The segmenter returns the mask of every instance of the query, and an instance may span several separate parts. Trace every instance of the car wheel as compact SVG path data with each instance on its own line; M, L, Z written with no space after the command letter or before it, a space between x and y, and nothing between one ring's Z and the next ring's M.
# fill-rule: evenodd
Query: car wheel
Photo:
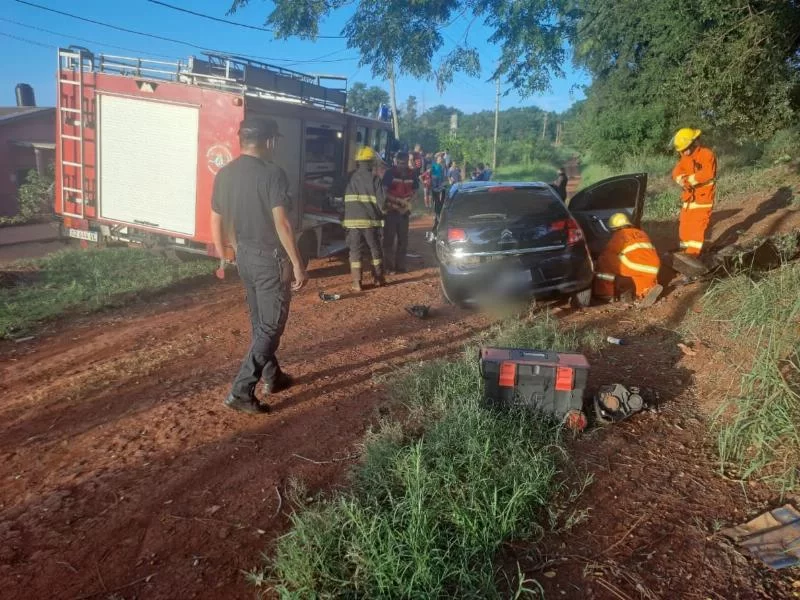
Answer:
M466 304L460 296L451 290L448 290L443 280L440 275L440 287L443 301L447 304L454 305L461 308L467 308Z
M571 305L575 308L586 308L590 306L591 302L592 295L592 291L591 287L581 291L573 294L571 298Z

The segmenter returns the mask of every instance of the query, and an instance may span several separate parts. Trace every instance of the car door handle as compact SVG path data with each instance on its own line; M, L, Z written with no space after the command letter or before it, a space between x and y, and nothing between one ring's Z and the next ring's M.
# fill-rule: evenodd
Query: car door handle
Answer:
M604 232L609 233L610 233L610 231L607 227L605 223L602 219L595 215L592 215L592 221L598 225Z

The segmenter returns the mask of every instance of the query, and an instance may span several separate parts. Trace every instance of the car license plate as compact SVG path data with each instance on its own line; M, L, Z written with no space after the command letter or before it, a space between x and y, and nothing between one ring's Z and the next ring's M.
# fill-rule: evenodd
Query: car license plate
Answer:
M69 237L77 239L89 241L94 242L98 242L98 233L95 231L84 230L80 230L69 228L67 232Z

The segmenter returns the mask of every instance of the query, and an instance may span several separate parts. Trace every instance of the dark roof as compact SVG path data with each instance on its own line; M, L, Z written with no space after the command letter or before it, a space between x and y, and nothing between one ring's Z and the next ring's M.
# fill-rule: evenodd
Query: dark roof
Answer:
M0 125L4 124L8 122L42 113L55 111L55 109L51 107L18 107L0 107Z
M508 182L494 181L468 181L457 184L459 190L466 192L495 187L533 188L536 189L546 189L551 186L545 182L527 181L512 181Z

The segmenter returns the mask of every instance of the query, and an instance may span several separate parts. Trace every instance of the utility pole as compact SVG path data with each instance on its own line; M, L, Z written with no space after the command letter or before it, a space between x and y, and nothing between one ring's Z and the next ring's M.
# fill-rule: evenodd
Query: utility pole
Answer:
M546 112L544 116L543 127L542 134L541 138L545 140L546 136L548 120L549 113Z
M399 140L400 135L399 128L399 121L397 109L396 94L395 86L394 65L390 63L388 71L390 83L390 97L392 112L394 134L395 140Z
M494 133L493 144L492 167L492 172L496 171L497 165L497 151L498 131L499 117L500 95L500 79L498 75L496 79L496 101L495 112Z

